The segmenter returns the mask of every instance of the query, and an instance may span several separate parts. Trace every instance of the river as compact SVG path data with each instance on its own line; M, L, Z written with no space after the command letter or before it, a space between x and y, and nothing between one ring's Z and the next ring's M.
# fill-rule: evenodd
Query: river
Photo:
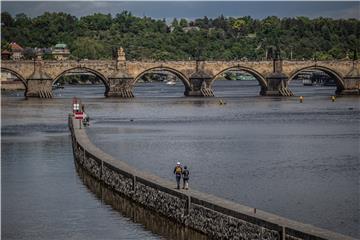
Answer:
M2 236L6 239L192 239L204 237L185 228L178 230L179 225L167 226L166 221L157 215L152 216L159 224L154 226L145 219L151 214L146 213L137 218L128 212L120 209L102 196L92 182L75 168L67 124L67 115L71 110L71 98L76 95L82 99L91 118L90 126L87 131L92 141L106 152L140 169L174 181L172 170L178 160L190 168L190 187L243 204L299 221L359 238L359 154L360 120L359 97L338 97L335 102L329 100L335 89L331 87L304 87L294 84L290 86L296 95L304 95L304 102L300 104L297 97L287 98L257 96L260 89L255 82L219 81L214 87L217 98L193 98L183 97L183 85L169 86L160 83L140 84L135 88L136 99L103 98L103 86L71 86L55 91L55 98L50 100L32 99L26 100L17 93L2 93ZM125 201L121 200L132 212L147 211ZM225 100L226 105L219 105L219 99Z

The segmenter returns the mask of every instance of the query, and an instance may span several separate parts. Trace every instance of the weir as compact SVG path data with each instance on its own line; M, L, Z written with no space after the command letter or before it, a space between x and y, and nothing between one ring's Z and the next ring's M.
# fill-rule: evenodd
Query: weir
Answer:
M207 240L208 237L194 230L184 227L179 226L179 224L169 220L169 219L158 214L157 213L135 203L131 199L124 197L120 194L117 193L107 186L106 186L100 181L89 175L87 171L80 166L75 162L76 169L79 176L83 183L99 200L107 205L111 205L113 209L114 209L123 215L137 223L142 224L147 230L173 240L186 240L190 239L203 240Z
M152 211L160 214L172 220L205 234L213 239L250 239L283 240L312 239L349 240L354 238L291 220L269 213L236 203L214 196L194 190L182 191L175 189L175 183L143 171L140 171L102 151L89 140L85 129L79 129L79 123L71 113L69 119L69 127L71 132L73 151L76 163L96 179L109 187L115 192L120 194Z

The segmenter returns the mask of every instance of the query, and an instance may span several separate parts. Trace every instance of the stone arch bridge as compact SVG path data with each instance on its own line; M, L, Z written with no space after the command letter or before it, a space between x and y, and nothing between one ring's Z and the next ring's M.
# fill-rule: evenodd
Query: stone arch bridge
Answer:
M184 94L187 96L214 96L212 86L216 78L222 73L228 70L242 70L251 74L259 81L260 95L292 96L292 92L288 87L290 81L302 70L315 69L324 71L336 80L337 87L336 94L354 94L359 95L360 78L359 61L285 61L278 59L271 61L155 61L126 61L124 52L119 50L117 60L49 61L43 61L39 55L35 61L2 61L1 70L10 72L22 80L26 88L25 96L29 97L52 98L52 86L62 75L75 70L92 73L99 77L106 87L105 96L126 98L133 97L133 89L136 83L144 74L154 70L165 70L171 72L181 79L184 85Z

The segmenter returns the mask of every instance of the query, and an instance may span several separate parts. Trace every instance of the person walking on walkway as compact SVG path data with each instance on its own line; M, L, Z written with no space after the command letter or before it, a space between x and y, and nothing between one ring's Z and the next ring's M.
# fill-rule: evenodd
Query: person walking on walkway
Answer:
M180 162L177 162L177 163L174 169L174 173L176 177L177 187L177 189L180 189L180 185L181 175L183 170L181 166Z
M182 171L183 179L183 189L184 189L188 190L189 186L188 188L189 174L190 174L188 168L187 170L187 166L184 166L184 170Z

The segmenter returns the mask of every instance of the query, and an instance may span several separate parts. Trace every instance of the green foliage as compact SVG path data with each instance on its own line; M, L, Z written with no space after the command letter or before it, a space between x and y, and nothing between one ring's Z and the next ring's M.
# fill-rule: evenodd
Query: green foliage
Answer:
M1 48L5 49L11 41L15 41L24 47L52 47L58 43L64 43L68 45L72 54L71 59L109 59L113 57L112 50L121 46L125 49L127 59L160 60L183 60L194 59L227 60L239 59L260 60L271 55L270 49L280 48L284 59L292 57L294 59L340 59L345 58L347 53L352 56L352 52L360 45L360 21L356 19L336 19L322 18L310 19L306 17L286 18L281 19L275 16L271 16L261 20L253 19L249 16L238 18L220 16L213 19L205 17L191 21L184 19L174 19L170 25L166 24L165 20L158 20L147 17L134 17L130 12L125 11L115 15L96 13L92 15L78 18L65 13L46 13L33 19L23 14L19 14L14 17L6 12L1 12L1 37L2 41Z
M111 51L107 52L103 42L87 37L80 37L75 40L73 45L72 46L72 54L78 58L79 59L99 59L103 58L103 57L111 54Z
M23 52L24 58L24 59L29 60L30 60L34 59L36 55L35 54L35 50L31 48L25 48Z
M1 15L1 21L2 27L12 27L14 23L14 20L10 14L6 12L2 12Z
M10 49L9 44L10 43L4 40L2 40L1 43L1 50L8 50L9 52Z
M43 59L46 60L55 60L54 55L53 55L49 53L44 53L42 56Z
M180 27L183 27L181 28L186 27L188 26L188 23L186 19L181 19L179 23Z
M109 30L110 27L112 23L112 18L110 14L107 15L99 13L96 13L96 14L89 16L87 16L80 18L79 24L85 28L90 30L97 31L104 31Z

